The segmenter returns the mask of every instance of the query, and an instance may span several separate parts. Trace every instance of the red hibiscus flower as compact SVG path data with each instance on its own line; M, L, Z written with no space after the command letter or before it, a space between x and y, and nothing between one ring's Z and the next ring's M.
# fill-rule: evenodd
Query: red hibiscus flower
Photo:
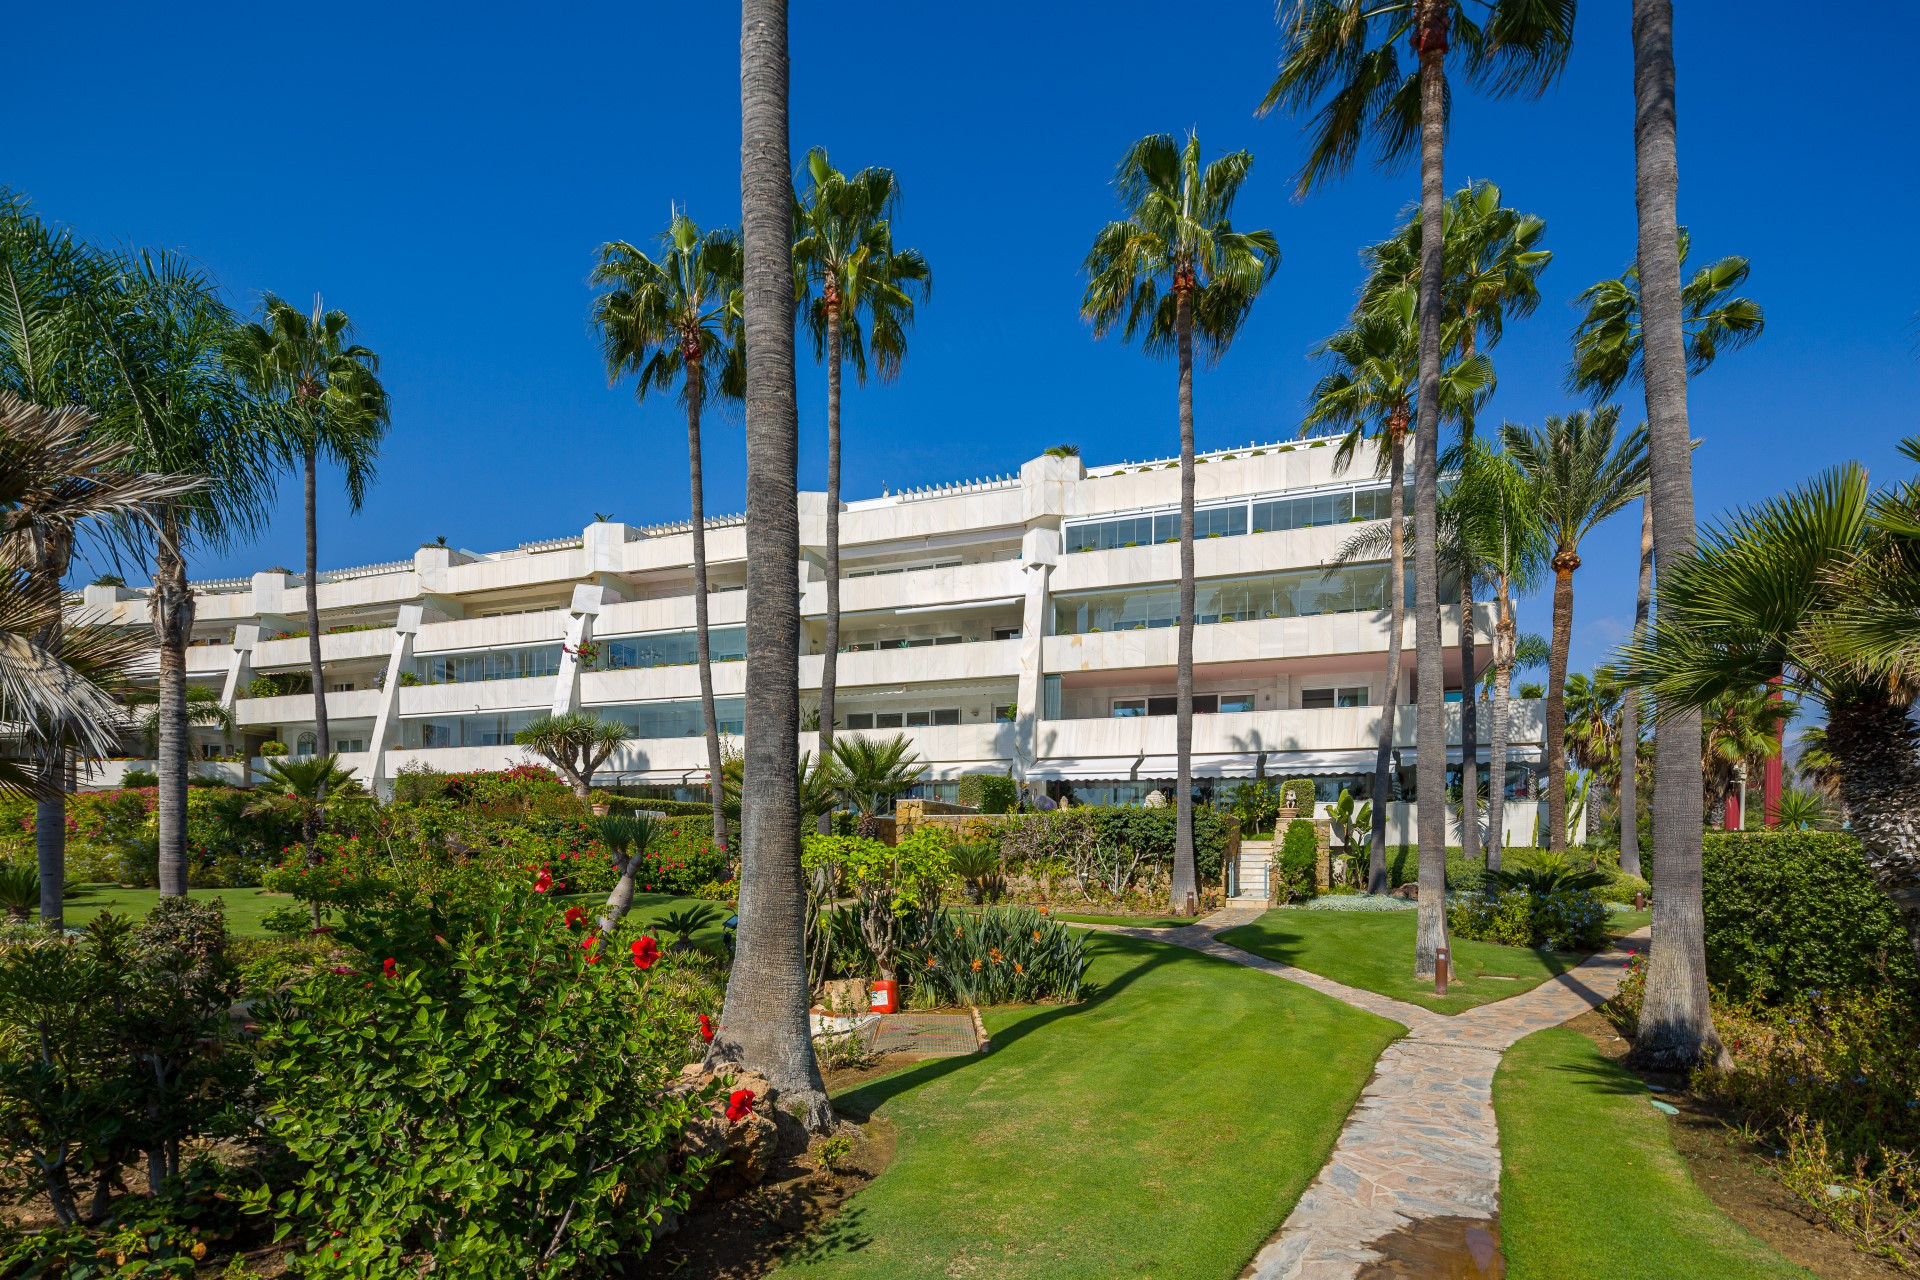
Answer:
M550 872L543 867L536 878L533 886L535 893L546 893L551 889L553 881Z
M564 925L570 929L577 925L585 916L584 910L577 906L573 906L566 909L564 916Z
M650 968L658 960L660 953L659 946L655 938L648 934L633 941L631 945L632 960L635 966L643 970Z
M705 1015L699 1015L698 1022L702 1039L707 1042L711 1042L715 1036L709 1017Z
M726 1116L729 1121L737 1123L750 1114L756 1094L751 1090L740 1089L732 1092L729 1097L726 1110Z
M582 942L581 947L586 954L586 963L591 964L597 963L599 957L596 949L599 941L598 935L588 934Z
M396 976L397 962L395 958L389 957L383 963L383 976L390 978Z

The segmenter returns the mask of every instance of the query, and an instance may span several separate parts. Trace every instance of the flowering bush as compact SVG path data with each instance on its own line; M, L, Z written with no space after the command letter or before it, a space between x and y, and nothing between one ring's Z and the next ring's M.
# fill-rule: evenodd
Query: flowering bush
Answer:
M1542 893L1516 888L1503 891L1462 894L1450 901L1448 927L1457 936L1507 945L1570 952L1591 952L1605 947L1608 937L1608 912L1606 906L1589 890L1558 890Z
M966 1005L1076 1000L1088 964L1083 933L1063 925L1035 909L1026 907L974 912L939 911L925 932L908 947L908 980L919 988L938 993L938 1002Z
M333 938L347 949L348 962L307 979L271 1020L260 1047L263 1078L274 1096L268 1128L306 1166L298 1184L274 1199L263 1190L249 1198L252 1210L277 1212L302 1238L295 1269L317 1276L415 1277L425 1270L465 1277L550 1277L606 1274L648 1247L665 1216L685 1209L711 1158L676 1154L678 1138L706 1101L671 1087L679 1068L702 1050L696 1012L670 977L677 960L632 947L633 963L535 887L533 875L509 864L477 861L465 866L428 865L390 891L347 906Z

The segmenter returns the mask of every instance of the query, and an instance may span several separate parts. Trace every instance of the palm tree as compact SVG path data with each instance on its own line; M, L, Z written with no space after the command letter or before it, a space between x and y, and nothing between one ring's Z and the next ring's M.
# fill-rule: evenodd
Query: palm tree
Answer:
M1437 505L1443 306L1444 145L1450 95L1445 61L1452 50L1469 82L1497 94L1540 94L1555 80L1570 51L1576 0L1329 0L1298 0L1283 10L1283 49L1279 71L1259 110L1314 111L1307 159L1298 177L1300 195L1349 169L1363 142L1371 140L1384 167L1399 168L1417 152L1420 160L1422 241L1418 289L1419 385L1415 439L1415 609L1419 739L1431 743L1445 743L1444 673L1440 639L1435 511ZM1421 769L1417 782L1423 896L1443 894L1445 836L1445 769ZM1416 977L1432 974L1440 939L1422 929L1416 944ZM1404 40L1416 53L1416 67L1403 73L1398 52Z
M720 780L722 757L712 678L705 548L701 414L709 398L738 400L742 391L740 326L741 247L737 235L727 227L703 233L684 213L675 213L660 241L664 250L656 260L624 240L604 244L591 282L609 289L594 301L593 316L610 382L633 374L637 400L678 385L687 416L696 651L709 770L709 787L715 846L724 853L729 839Z
M1464 443L1454 468L1459 473L1450 501L1457 506L1460 537L1466 556L1477 564L1476 574L1492 586L1495 618L1490 665L1483 678L1489 689L1489 816L1486 865L1491 872L1501 869L1509 735L1511 682L1514 671L1544 665L1550 646L1538 636L1519 633L1514 605L1515 595L1531 589L1546 560L1545 540L1533 488L1509 456L1476 439Z
M236 324L211 278L182 255L141 249L108 262L99 285L83 302L84 317L97 357L90 362L86 402L96 411L103 434L129 448L122 463L130 470L206 477L205 487L166 501L157 507L152 584L146 599L159 650L158 879L162 896L186 894L186 787L189 743L185 690L186 651L194 621L194 599L186 577L187 556L196 549L222 550L250 538L264 526L277 477L277 458L253 433L249 404L225 356Z
M1799 735L1799 750L1795 762L1796 772L1811 790L1831 806L1841 803L1840 771L1838 763L1828 746L1825 725L1813 725L1802 730Z
M125 546L130 534L137 537L153 504L195 491L196 479L121 470L128 450L95 434L91 415L79 407L44 408L6 391L0 391L0 465L5 471L5 508L0 513L0 547L8 563L25 569L29 586L47 610L48 630L36 639L48 654L59 655L65 625L61 611L62 582L82 533L90 529L111 553ZM58 928L62 915L59 887L64 883L67 771L70 753L57 734L47 734L37 765L41 778L41 797L36 805L35 839L41 886L51 886L42 903L43 923ZM9 249L4 233L0 233L0 254ZM13 368L26 372L24 361Z
M292 821L299 828L308 867L321 865L316 843L318 835L341 802L365 795L352 770L340 767L336 753L269 761L263 769L254 799L246 811L251 814L272 814ZM321 906L317 899L310 904L315 929L321 926Z
M1696 534L1691 473L1683 286L1678 255L1676 114L1671 0L1631 0L1637 233L1636 265L1641 286L1644 379L1652 477L1649 496L1655 560L1663 593L1668 572L1693 554ZM1698 766L1700 719L1696 705L1682 705L1655 727L1652 835L1655 847L1653 933L1636 1054L1649 1065L1681 1070L1727 1057L1713 1025L1705 957L1702 875L1701 776Z
M1614 396L1625 384L1645 382L1639 279L1637 266L1617 277L1594 284L1576 299L1589 305L1573 334L1574 360L1567 379L1569 389L1588 396L1595 405ZM1735 293L1750 273L1747 258L1727 256L1700 269L1682 285L1681 301L1688 376L1704 372L1721 352L1736 349L1759 337L1764 328L1764 313L1758 303ZM1640 568L1634 634L1644 634L1651 607L1654 562L1651 496L1643 501ZM1641 874L1637 830L1633 824L1622 824L1621 868L1631 874ZM1623 703L1621 734L1624 741L1639 742L1639 706L1636 698ZM1636 770L1623 771L1620 798L1623 813L1635 812ZM1683 227L1678 234L1678 262L1684 267L1691 241Z
M886 739L875 739L856 734L834 741L834 784L843 802L867 818L887 808L893 800L923 779L928 769L914 751L911 739L902 734Z
M917 250L895 248L891 220L901 198L898 183L891 169L869 167L849 177L831 166L825 148L814 147L803 162L809 184L796 195L794 255L797 299L828 375L828 456L826 522L826 626L819 710L820 747L823 757L833 750L840 615L839 529L841 478L841 372L851 362L858 380L865 382L869 357L882 380L892 380L900 368L917 301L925 300L932 288L929 267Z
M1418 385L1418 346L1414 291L1405 287L1364 299L1347 326L1314 349L1328 367L1310 395L1302 435L1327 426L1348 428L1335 454L1335 469L1343 471L1370 434L1379 466L1389 475L1390 515L1386 531L1390 581L1385 698L1380 722L1371 813L1369 893L1384 894L1388 890L1385 836L1387 814L1392 795L1389 780L1405 630L1404 495L1404 442L1413 417ZM1439 390L1445 410L1457 414L1491 394L1491 364L1483 354L1454 362L1443 374ZM1383 548L1369 544L1375 555Z
M1752 692L1780 676L1787 691L1818 702L1826 710L1825 747L1831 754L1850 828L1864 847L1869 872L1900 912L1918 957L1920 952L1920 766L1910 714L1920 689L1920 635L1913 620L1920 595L1920 484L1910 482L1875 498L1863 468L1849 463L1703 531L1696 554L1676 561L1662 558L1654 622L1643 642L1629 649L1626 675L1652 695L1657 733L1672 721L1696 720L1721 697ZM1920 462L1920 438L1903 444L1908 457ZM1654 871L1664 878L1667 852L1661 847ZM1656 781L1654 804L1661 806L1663 781ZM1697 754L1691 776L1703 776Z
M189 684L185 691L186 717L189 726L221 729L224 738L230 735L238 724L233 710L221 701L220 691L209 685ZM142 714L139 721L139 732L149 754L157 752L161 719L157 702L151 694L144 691L126 699L129 706L147 705L149 709Z
M710 1066L744 1065L764 1074L780 1092L780 1105L817 1132L835 1124L810 1037L805 949L805 896L799 859L800 815L794 754L798 730L798 649L797 396L794 361L793 193L788 145L788 41L786 0L743 0L741 36L744 387L747 443L747 589L744 793L752 799L744 809L737 947L720 1023L706 1060Z
M595 772L626 739L626 727L619 722L603 720L591 712L580 711L560 715L546 714L536 718L515 734L514 742L530 748L549 761L567 780L575 796L584 801L590 797L590 783Z
M1443 214L1443 313L1458 342L1442 354L1470 359L1481 349L1496 346L1504 333L1504 320L1531 315L1539 303L1538 277L1551 261L1551 252L1539 247L1545 233L1545 220L1505 206L1498 185L1472 180L1448 201ZM1371 266L1361 305L1387 291L1419 287L1421 223L1416 213L1405 221L1394 237L1367 250ZM1478 661L1474 604L1477 572L1460 572L1462 690L1476 688ZM1469 696L1462 699L1462 795L1478 795L1478 700ZM1463 854L1470 863L1479 859L1478 826L1466 822L1463 826ZM1464 405L1459 418L1462 444L1474 438L1474 405Z
M1131 148L1117 170L1115 184L1125 216L1100 230L1082 267L1089 277L1081 311L1101 337L1119 323L1124 339L1139 337L1149 355L1177 355L1181 485L1179 615L1176 666L1176 839L1169 910L1182 916L1198 912L1198 890L1193 852L1191 770L1194 597L1194 444L1192 385L1194 343L1197 336L1210 361L1217 361L1232 343L1260 290L1280 264L1278 246L1270 230L1236 232L1230 221L1231 207L1253 163L1249 151L1232 152L1202 167L1198 136L1190 134L1183 146L1171 134L1144 137Z
M1795 704L1773 698L1767 686L1730 690L1718 694L1703 708L1702 757L1706 809L1702 820L1710 822L1714 808L1721 808L1727 830L1744 829L1746 815L1742 810L1740 828L1731 826L1731 801L1737 795L1742 778L1763 767L1765 761L1780 754L1783 727L1798 712Z
M350 512L360 511L390 419L388 396L377 375L378 355L351 340L354 327L344 310L324 310L317 295L310 316L269 292L262 299L262 319L236 330L228 354L268 425L304 472L305 596L317 747L319 755L331 754L322 660L322 638L318 600L317 468L322 457L343 467Z
M1566 751L1564 694L1573 610L1573 573L1580 567L1579 544L1587 533L1646 492L1649 468L1645 427L1637 427L1622 441L1618 439L1618 406L1606 406L1596 410L1548 416L1540 430L1507 424L1502 431L1506 449L1536 491L1536 514L1553 549L1550 565L1554 573L1552 652L1549 660L1545 725L1550 850L1563 852L1567 841L1565 802Z

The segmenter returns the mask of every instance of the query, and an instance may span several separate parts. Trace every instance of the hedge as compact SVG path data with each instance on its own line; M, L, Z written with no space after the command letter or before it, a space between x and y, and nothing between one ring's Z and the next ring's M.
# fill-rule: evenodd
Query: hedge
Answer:
M1012 778L1004 774L970 773L962 776L958 784L958 803L987 814L1004 814L1012 811L1018 799L1018 787Z
M1734 997L1780 1002L1813 992L1891 986L1909 998L1920 996L1920 980L1908 936L1892 903L1871 879L1858 841L1847 833L1777 832L1708 833L1703 844L1703 901L1709 981Z
M1010 861L1045 857L1077 838L1088 838L1100 845L1144 850L1156 864L1170 867L1175 843L1176 810L1171 806L1161 809L1115 806L1090 806L1054 811L1014 815L994 831ZM1238 826L1235 817L1207 807L1193 808L1194 846L1197 876L1202 883L1220 883L1227 846Z
M1606 858L1617 857L1617 851L1599 850L1601 864L1598 869L1608 875L1610 883L1593 891L1602 901L1629 904L1637 893L1650 892L1648 881L1627 874L1606 863ZM1469 863L1460 847L1451 845L1447 851L1446 881L1450 892L1477 892L1484 887L1486 876L1483 858ZM1389 882L1392 887L1418 882L1417 850L1414 845L1389 846L1387 853ZM1531 846L1502 849L1502 866L1509 871L1528 867L1546 855L1546 851ZM1576 869L1585 869L1594 851L1576 847L1568 851L1566 861ZM1355 854L1363 868L1367 865L1368 851L1364 832L1356 836L1357 847Z

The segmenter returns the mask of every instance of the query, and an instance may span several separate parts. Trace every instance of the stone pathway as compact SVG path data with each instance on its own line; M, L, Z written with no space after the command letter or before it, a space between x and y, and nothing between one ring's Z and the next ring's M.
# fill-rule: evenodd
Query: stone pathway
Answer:
M1586 1012L1613 992L1630 954L1622 949L1600 954L1529 991L1450 1016L1339 983L1222 943L1216 934L1257 919L1264 910L1235 905L1179 930L1081 926L1175 944L1294 981L1407 1026L1409 1034L1383 1052L1326 1165L1271 1241L1256 1255L1241 1280L1339 1280L1404 1274L1391 1266L1393 1246L1375 1247L1424 1223L1494 1220L1498 1209L1500 1154L1490 1086L1502 1052L1521 1038ZM1463 1270L1453 1274L1498 1276L1496 1268Z

